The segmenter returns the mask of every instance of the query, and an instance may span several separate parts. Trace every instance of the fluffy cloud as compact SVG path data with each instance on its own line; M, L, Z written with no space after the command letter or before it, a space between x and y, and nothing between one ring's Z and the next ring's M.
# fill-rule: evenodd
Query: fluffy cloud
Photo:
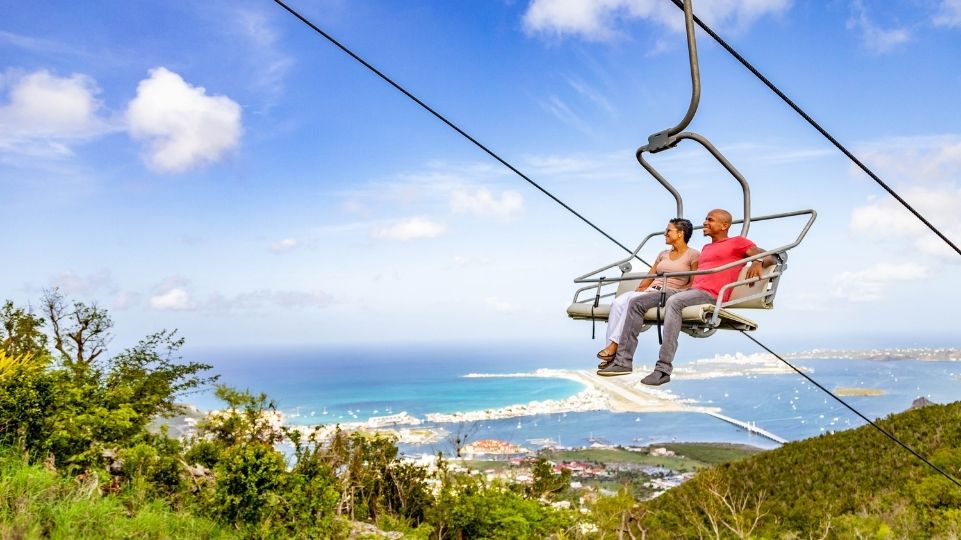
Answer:
M523 210L523 197L518 193L510 190L502 192L499 199L495 198L487 188L480 188L472 193L460 188L451 193L450 204L451 210L456 213L468 213L479 216L507 219Z
M590 40L611 40L619 35L618 26L631 19L647 19L677 30L683 29L683 18L680 11L671 3L664 0L532 0L523 18L524 29L530 33L544 33L558 35L574 35ZM790 7L790 0L702 0L695 6L695 13L709 24L744 29L765 15L783 13Z
M23 75L7 72L0 79L10 89L7 102L0 106L0 151L45 157L71 155L69 144L93 138L110 130L108 122L99 116L101 105L96 97L100 91L91 77L80 74L74 74L68 77L58 77L44 70Z
M301 309L324 307L332 303L333 299L329 294L318 291L280 290L265 289L235 294L230 296L217 292L210 293L202 297L191 293L192 288L186 279L174 277L167 279L155 288L156 293L148 301L152 308L163 311L182 311L191 310L209 313L240 312L257 312L268 308Z
M863 46L869 50L878 53L886 53L909 41L911 37L910 31L906 28L895 28L885 29L870 19L861 1L857 0L852 4L853 13L847 24L848 28L860 31Z
M894 200L886 198L855 209L852 213L850 224L852 231L866 235L895 237L908 239L916 250L924 254L942 257L953 261L957 259L957 254L915 217ZM939 187L913 187L899 191L902 197L924 216L956 245L961 245L961 216L957 213L961 205L961 188L954 186L943 186Z
M375 238L382 239L406 241L423 238L432 238L440 236L446 232L446 227L444 224L435 222L423 217L414 217L399 222L391 226L375 229L371 232L371 236Z
M902 179L902 185L897 187L899 194L956 244L961 244L961 214L957 213L961 205L961 188L955 179L961 177L961 136L948 135L889 139L866 146L861 152L862 158L885 177ZM871 199L866 205L854 209L849 223L852 231L872 237L882 236L907 239L921 254L943 256L954 262L958 256L924 225L891 197Z
M274 253L281 253L290 251L298 247L300 243L295 239L289 238L278 241L271 245L270 250Z
M934 23L939 26L956 27L961 27L961 0L943 0L938 13L934 19Z
M189 293L184 288L174 287L150 297L149 304L155 309L163 311L178 311L194 309L195 305Z
M149 149L146 158L149 165L160 172L180 172L207 163L219 160L225 153L238 145L242 131L240 105L225 96L207 96L205 88L192 86L181 77L163 67L151 69L149 77L139 83L136 98L128 105L126 117L131 135L136 138L148 141Z
M833 281L834 285L832 292L834 296L853 302L870 302L882 299L885 291L900 282L915 282L928 277L929 272L926 267L912 263L893 264L889 263L882 263L864 270L853 272L844 272L836 275Z

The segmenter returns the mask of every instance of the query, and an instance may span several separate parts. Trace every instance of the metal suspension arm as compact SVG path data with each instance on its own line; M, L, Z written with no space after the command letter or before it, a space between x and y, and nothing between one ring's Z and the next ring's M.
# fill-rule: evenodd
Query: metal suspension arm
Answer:
M692 120L697 110L701 90L693 14L692 0L683 0L683 5L691 75L692 90L691 99L687 113L676 126L650 135L648 141L647 149L653 153L669 148L672 144L672 138L686 128Z

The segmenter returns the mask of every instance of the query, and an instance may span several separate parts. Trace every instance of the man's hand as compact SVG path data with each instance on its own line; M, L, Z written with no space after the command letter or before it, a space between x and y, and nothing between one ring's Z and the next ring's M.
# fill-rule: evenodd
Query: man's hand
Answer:
M746 278L750 279L753 278L758 278L761 276L763 268L762 264L760 260L755 260L757 261L753 261L746 274ZM757 282L753 282L748 285L752 288Z

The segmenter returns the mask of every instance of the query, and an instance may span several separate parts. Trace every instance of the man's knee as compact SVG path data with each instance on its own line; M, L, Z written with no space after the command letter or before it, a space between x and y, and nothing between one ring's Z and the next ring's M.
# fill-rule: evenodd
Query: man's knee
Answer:
M667 299L665 306L668 311L680 312L686 304L684 303L683 293L679 293L674 295Z

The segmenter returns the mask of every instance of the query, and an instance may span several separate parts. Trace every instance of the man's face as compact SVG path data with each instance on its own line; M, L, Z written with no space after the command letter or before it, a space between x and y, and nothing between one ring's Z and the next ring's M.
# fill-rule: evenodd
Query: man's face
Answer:
M728 225L720 214L711 211L705 218L703 224L703 232L704 236L712 237L719 233L720 233L727 229Z

